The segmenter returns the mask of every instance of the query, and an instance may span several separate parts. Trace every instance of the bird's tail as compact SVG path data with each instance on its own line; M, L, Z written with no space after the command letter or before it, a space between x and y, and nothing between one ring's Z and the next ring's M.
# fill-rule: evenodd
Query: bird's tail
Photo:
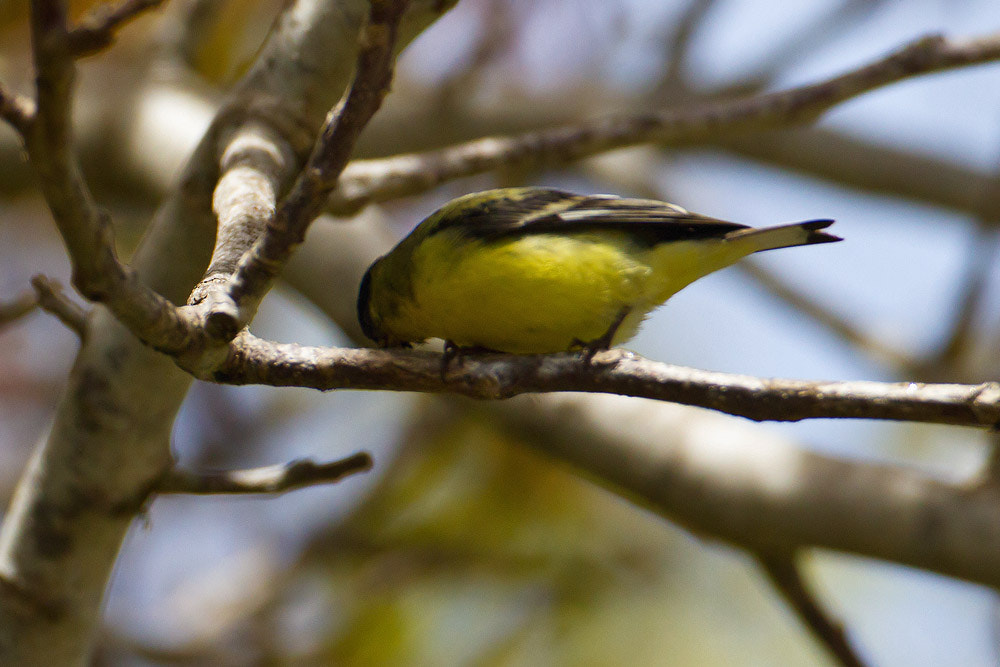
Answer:
M746 243L750 253L774 249L813 244L842 241L840 237L821 231L834 223L833 219L818 219L807 221L763 228L750 228L737 230L726 235L725 240L730 241L737 241L741 244Z

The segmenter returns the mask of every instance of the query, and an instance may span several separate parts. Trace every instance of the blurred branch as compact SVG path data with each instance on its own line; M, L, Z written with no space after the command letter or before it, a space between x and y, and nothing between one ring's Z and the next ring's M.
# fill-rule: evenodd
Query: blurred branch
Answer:
M23 135L29 131L35 114L35 103L29 98L9 90L0 83L0 117L6 121L16 130Z
M37 275L32 278L31 283L34 289L38 305L47 312L55 316L66 326L82 339L86 333L87 312L65 296L59 283L41 275Z
M297 246L302 243L309 225L322 210L326 198L347 162L361 131L381 105L392 81L395 46L400 22L408 0L376 0L371 3L371 13L361 35L355 75L346 98L329 116L307 162L287 196L275 210L276 183L272 173L264 174L265 186L259 196L241 183L236 186L244 196L227 198L226 205L219 205L220 191L229 184L231 172L223 172L216 194L216 209L220 219L220 237L232 226L244 231L231 231L225 237L230 244L216 246L213 264L216 268L195 291L195 303L204 300L206 309L206 333L212 338L226 342L232 339L252 318L260 301ZM251 170L238 157L232 158L236 168L234 178L244 181ZM255 157L261 148L254 145L252 153ZM238 265L232 266L233 259L238 259Z
M323 348L268 342L244 332L235 341L229 358L203 379L224 383L306 387L323 390L360 389L455 393L482 399L502 399L526 393L568 391L610 393L661 400L707 408L756 420L794 421L811 418L843 418L896 420L974 426L992 426L1000 422L1000 383L992 382L976 385L867 382L822 382L754 377L698 370L651 361L619 348L596 354L590 364L579 354L527 355L484 354L467 357L443 370L441 355L434 352L353 348Z
M758 89L769 86L780 74L788 69L790 63L797 63L812 52L819 50L829 42L844 35L851 27L870 15L881 5L885 4L886 0L842 0L840 3L827 7L825 12L817 16L806 26L796 31L787 39L770 52L756 74L733 85L735 89L744 89L748 86L754 89Z
M39 306L39 302L35 293L31 291L25 291L13 299L8 301L0 302L0 329L34 311L35 308Z
M307 459L297 460L290 463L243 470L212 472L201 472L187 471L177 468L171 470L156 489L156 493L213 494L276 494L309 486L335 483L348 476L370 470L373 464L371 456L366 452L360 452L344 459L323 463L316 463Z
M475 87L484 74L484 70L501 56L510 51L517 36L513 6L505 0L491 0L481 3L479 38L468 58L468 64L457 71L438 86L436 93L442 108L455 110L460 113L461 104Z
M827 614L820 603L808 590L793 556L789 555L782 556L757 554L757 559L773 585L817 640L821 642L843 667L865 667L865 663L851 646L848 641L842 625Z
M749 136L725 137L719 143L724 148L758 161L772 164L781 168L828 180L837 184L961 211L990 220L1000 220L1000 198L984 199L982 193L996 187L996 177L990 173L910 150L883 145L830 128L813 127L765 132Z
M751 277L763 287L798 313L805 315L837 336L860 350L900 371L910 370L916 367L916 360L860 330L847 318L833 311L752 260L748 260L735 265L739 270Z
M581 469L588 477L705 538L722 540L755 553L791 553L803 548L821 547L894 562L1000 588L1000 486L945 482L903 466L843 460L798 449L779 436L724 417L668 405L615 397L552 393L543 397L492 404L480 408L543 453Z
M958 42L938 36L922 38L873 63L818 83L776 92L675 110L602 119L516 135L484 138L430 152L354 162L346 168L328 203L331 212L342 214L352 213L366 204L425 191L445 181L502 167L541 167L565 163L608 150L646 142L687 143L719 140L721 136L812 122L830 108L866 92L918 75L1000 59L1000 34Z
M127 22L141 14L162 4L165 0L124 0L115 6L104 3L99 5L85 16L76 27L69 30L67 37L69 51L77 58L97 53L111 45L115 36L115 32Z
M932 376L949 375L954 377L954 367L966 350L974 332L974 325L989 284L989 274L998 253L998 241L996 229L981 221L977 226L969 253L969 258L964 267L965 273L955 313L950 328L937 352L923 363L926 372Z
M715 0L689 0L688 5L673 28L673 33L668 40L665 57L666 68L650 93L654 99L668 100L691 90L685 76L691 42L698 31L702 26L706 17L715 4Z
M35 0L32 4L32 37L37 75L37 106L36 117L24 135L25 145L47 203L66 246L73 267L73 285L88 299L108 305L122 322L152 345L171 350L182 350L190 345L193 333L193 323L178 311L169 301L143 283L132 269L120 262L116 254L113 229L108 214L97 207L80 171L76 157L71 123L73 82L76 74L66 24L65 8L61 3L44 0Z

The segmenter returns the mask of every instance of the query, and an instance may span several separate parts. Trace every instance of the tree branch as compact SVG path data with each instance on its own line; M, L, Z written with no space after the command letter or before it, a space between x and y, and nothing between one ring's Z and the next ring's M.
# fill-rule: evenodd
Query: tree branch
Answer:
M168 351L176 352L190 348L196 332L192 320L159 294L142 283L133 270L121 263L116 255L113 231L109 216L97 207L79 169L75 152L71 123L72 93L75 71L66 25L65 9L60 3L47 0L32 0L32 36L37 76L37 114L24 137L29 157L38 175L41 188L68 251L73 269L73 285L88 299L108 305L123 323L150 345Z
M938 348L923 361L920 367L923 372L932 377L945 375L960 376L955 371L974 337L974 327L990 284L990 273L1000 250L1000 240L995 227L989 226L986 220L981 219L977 225L964 269L965 273L954 313L948 330Z
M719 415L695 412L680 407L618 397L571 394L553 394L479 406L496 422L544 453L580 469L597 482L706 538L721 540L754 553L790 553L803 548L824 548L885 560L1000 588L1000 488L991 484L973 487L963 482L949 483L903 466L841 460L798 449L781 437Z
M302 243L309 225L322 210L325 199L334 186L348 160L361 131L381 105L392 80L395 48L400 22L407 5L407 0L373 0L367 26L362 31L354 80L344 101L330 113L311 155L289 193L271 217L266 205L243 216L262 220L270 217L263 234L242 258L235 272L223 286L209 292L206 329L210 337L228 342L251 320L260 301L296 247Z
M898 370L907 371L917 367L917 360L861 330L847 318L825 306L787 283L751 259L736 264L737 269L751 277L764 288L799 313L805 315L851 345Z
M159 480L170 462L169 438L173 421L193 378L169 358L141 344L132 331L142 328L126 317L121 323L109 308L97 307L89 318L88 335L76 358L49 428L26 468L0 528L0 663L23 665L84 664L97 625L104 591L139 498ZM248 118L260 118L264 107L271 118L293 117L302 136L313 136L321 124L322 116L346 90L367 0L299 0L289 3L253 66L217 117L153 219L130 262L145 283L175 303L187 298L208 264L216 229L210 201L219 173L219 151L230 132ZM33 7L46 35L56 14L54 41L35 57L68 57L62 6L37 1ZM52 125L63 134L35 140L41 163L57 166L39 180L43 182L76 160L42 154L68 148L68 122L62 119ZM445 11L450 3L437 0L415 0L406 18L405 40L411 40ZM74 234L66 245L88 251L91 229L71 227ZM72 82L53 66L47 75L38 74L39 88ZM64 224L62 207L75 210L76 200L56 188L60 224ZM56 610L42 617L23 598ZM67 90L49 90L45 99L69 99ZM12 589L25 592L20 598L4 593Z
M817 640L822 643L843 667L865 667L865 663L849 643L842 625L827 614L820 603L809 591L794 560L792 555L779 556L762 554L757 554L757 558L769 580Z
M993 35L961 42L933 35L913 42L884 58L828 80L783 91L671 111L609 118L509 136L491 137L467 142L436 151L354 162L346 168L337 188L331 194L327 205L332 213L343 214L354 212L366 204L425 191L446 181L503 167L542 167L565 163L616 148L647 142L681 144L719 140L727 135L809 123L839 103L878 88L917 75L1000 59L1000 35Z
M117 30L140 14L163 4L164 0L124 0L114 7L104 3L89 12L81 21L79 25L70 30L67 36L69 49L75 58L94 54L108 47L112 44Z
M370 470L373 464L371 456L366 452L360 452L347 458L331 462L319 463L306 459L297 460L290 463L243 470L210 472L187 471L177 468L171 470L156 489L156 493L213 494L276 494L315 485L335 483L348 476Z
M975 385L868 382L823 382L783 379L769 379L692 369L651 361L625 350L615 349L598 353L589 364L578 354L532 355L485 354L466 357L442 370L442 356L434 352L351 348L323 348L268 342L244 332L235 340L229 358L211 374L202 379L224 383L306 387L323 390L360 389L455 393L481 399L503 399L526 393L576 391L642 397L707 408L755 420L794 421L813 418L875 419L990 427L1000 422L1000 383L992 382Z
M38 305L44 310L55 316L66 326L83 339L86 333L87 312L78 305L67 298L62 292L61 286L56 282L42 275L38 275L32 278L31 283L36 295Z
M30 98L16 93L7 89L0 83L0 117L6 121L23 136L30 131L30 127L35 115L35 104Z

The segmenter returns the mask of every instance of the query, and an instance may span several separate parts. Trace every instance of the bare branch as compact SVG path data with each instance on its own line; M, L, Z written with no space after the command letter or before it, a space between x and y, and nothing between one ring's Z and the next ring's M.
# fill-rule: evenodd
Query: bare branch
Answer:
M100 5L87 14L77 26L69 31L67 36L69 50L77 58L97 53L111 45L115 36L115 32L127 22L141 14L162 4L165 0L124 0L114 7L107 4Z
M965 264L965 274L956 310L949 329L939 349L925 363L925 369L935 375L946 373L965 353L973 335L973 328L989 284L990 271L1000 250L996 229L981 221L976 230L972 246L969 251L969 258Z
M274 128L268 123L249 121L237 129L229 139L221 157L221 175L213 193L213 209L218 219L218 229L211 262L202 280L192 293L188 303L199 304L208 312L234 308L226 290L229 281L237 270L241 259L263 233L269 220L273 218L280 194L293 174L298 162L289 141L284 140L282 133L286 128ZM217 316L207 322L213 328L221 321Z
M666 68L652 92L653 98L666 99L670 95L688 91L685 70L687 66L691 43L698 30L702 28L706 17L715 4L715 0L689 0L689 3L673 27L673 33L667 43L664 58Z
M582 470L591 478L697 534L729 543L756 553L789 553L805 548L830 549L898 563L1000 588L1000 487L989 485L970 487L967 482L950 483L904 466L844 460L799 449L779 436L715 414L620 397L562 393L481 405L494 421L545 454Z
M726 137L720 142L722 147L749 158L872 193L882 193L961 211L990 220L1000 220L1000 197L984 198L982 194L996 187L996 175L981 170L968 168L955 162L897 147L882 145L829 128L813 127L764 132L758 135Z
M81 339L85 337L86 330L87 312L65 296L59 283L41 275L37 275L32 278L31 283L35 291L38 305L44 310L56 316L61 322L78 335Z
M192 320L159 294L142 283L133 270L121 263L116 254L112 227L108 215L97 207L80 171L75 153L71 123L72 93L75 70L67 39L65 9L60 3L42 0L32 2L32 34L37 75L37 113L25 140L30 159L39 177L41 188L65 243L72 263L74 285L86 298L107 304L119 319L146 342L161 349L175 352L190 348L195 332Z
M224 383L306 387L323 390L360 389L455 393L482 399L502 399L526 393L566 391L608 393L656 399L707 408L759 421L795 421L812 418L843 418L893 420L990 427L1000 422L1000 383L993 382L976 385L868 382L824 382L762 378L699 370L650 361L628 351L616 349L598 353L589 364L578 354L532 355L485 354L466 357L443 372L441 355L433 352L350 348L323 348L268 342L244 332L234 341L229 358L211 374L202 379Z
M366 452L360 452L344 459L323 463L316 463L307 459L296 460L290 463L243 470L211 472L194 472L175 468L168 473L157 488L157 493L214 494L276 494L309 486L335 483L348 476L370 470L373 464L371 456Z
M372 0L368 24L362 31L354 79L344 100L331 112L309 159L288 195L268 222L264 233L242 259L236 272L225 287L225 292L211 298L206 322L207 334L221 340L231 340L252 317L259 302L296 247L303 241L309 225L322 210L325 198L334 187L361 131L381 105L392 80L395 45L400 21L407 4L406 0Z
M810 630L814 637L822 643L843 667L865 667L865 663L849 643L842 625L827 614L820 603L809 591L794 560L792 555L779 556L762 554L757 554L757 558L767 576L776 589L796 613L805 626Z
M328 204L331 211L340 214L352 212L367 204L424 191L446 181L502 167L543 166L562 164L615 148L649 142L676 144L715 141L726 135L808 123L845 100L910 77L1000 59L1000 35L964 41L951 41L937 35L920 39L879 60L826 81L774 93L663 112L609 118L510 136L479 139L436 151L354 162L345 169L339 185L331 194Z
M916 367L916 360L862 331L846 318L823 305L804 293L796 289L751 259L735 265L738 269L750 276L770 292L793 308L796 312L805 315L858 349L899 370L908 370Z
M822 49L829 43L847 32L864 18L878 10L887 0L842 0L839 4L831 5L823 12L815 16L809 23L798 30L769 53L758 68L758 72L751 77L734 83L739 88L751 87L758 90L767 86L788 69L790 64L799 62L808 54Z
M0 86L0 117L6 121L24 137L30 130L30 126L35 114L35 103L29 98L6 89L1 83Z

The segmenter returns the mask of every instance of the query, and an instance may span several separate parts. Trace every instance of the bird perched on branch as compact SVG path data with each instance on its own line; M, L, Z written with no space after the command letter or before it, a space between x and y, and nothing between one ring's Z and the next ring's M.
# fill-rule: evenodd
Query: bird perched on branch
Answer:
M759 229L700 215L666 202L601 195L579 195L547 188L528 187L490 190L453 199L422 222L390 252L373 263L362 280L357 304L360 324L365 334L381 346L405 345L441 337L449 346L528 354L584 349L588 356L633 337L647 314L690 283L757 251L839 241L839 237L821 231L834 222L826 218Z

